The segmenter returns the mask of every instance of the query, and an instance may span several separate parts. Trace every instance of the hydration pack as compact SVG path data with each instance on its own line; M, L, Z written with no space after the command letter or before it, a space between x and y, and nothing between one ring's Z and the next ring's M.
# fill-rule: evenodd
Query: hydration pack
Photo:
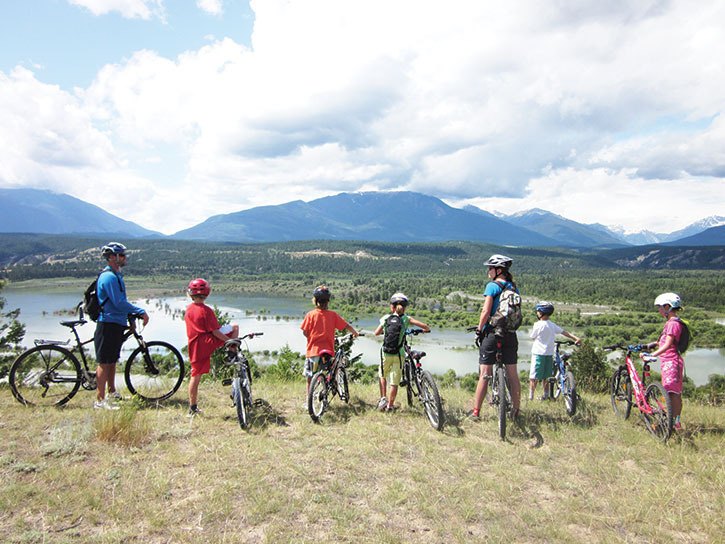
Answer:
M678 317L677 318L681 325L681 332L680 337L677 344L677 352L682 355L689 347L691 340L692 336L690 331L689 324L685 321Z
M489 322L494 331L497 336L502 336L507 333L516 331L522 323L523 317L521 305L522 301L521 296L510 282L506 282L506 284L502 285L503 290L499 297L499 306Z
M384 353L393 354L397 354L399 353L404 341L403 318L394 312L386 318L384 326L384 336L382 349Z
M88 316L92 321L96 322L100 316L103 306L106 301L100 302L97 293L97 284L101 274L106 271L102 271L89 285L84 292L83 299L83 310L86 316ZM116 276L119 283L119 287L123 292L123 287L119 278Z

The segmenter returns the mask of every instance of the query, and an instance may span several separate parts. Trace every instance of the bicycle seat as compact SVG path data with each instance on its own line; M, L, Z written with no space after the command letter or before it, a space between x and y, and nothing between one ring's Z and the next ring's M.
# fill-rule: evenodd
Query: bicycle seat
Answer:
M83 324L87 323L87 321L83 319L81 320L61 321L60 323L61 325L69 328L73 328L79 325L83 325Z
M423 351L411 350L411 358L417 361L426 356L426 353Z

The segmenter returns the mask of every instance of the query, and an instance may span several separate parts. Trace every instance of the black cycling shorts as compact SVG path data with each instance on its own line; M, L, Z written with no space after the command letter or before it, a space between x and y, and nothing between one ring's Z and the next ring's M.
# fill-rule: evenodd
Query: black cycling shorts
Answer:
M497 337L491 332L486 335L482 340L479 349L479 365L491 365L495 364L496 353L497 349L496 343ZM515 332L509 332L502 339L502 356L503 364L508 365L517 364L518 339Z
M120 357L121 347L124 341L124 334L126 327L115 323L108 323L98 322L94 336L94 342L96 353L96 359L99 364L116 364Z

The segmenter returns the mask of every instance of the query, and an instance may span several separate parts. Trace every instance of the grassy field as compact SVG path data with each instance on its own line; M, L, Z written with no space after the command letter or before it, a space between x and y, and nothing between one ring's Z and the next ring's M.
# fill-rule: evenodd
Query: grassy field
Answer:
M97 542L181 543L294 542L394 543L501 542L721 542L725 531L725 414L722 409L685 405L683 419L687 429L665 445L655 442L635 416L626 422L615 419L606 397L585 395L574 420L566 417L562 403L523 402L521 422L511 427L507 442L498 440L494 410L486 411L480 423L465 419L471 396L457 389L442 389L448 423L442 433L432 430L418 408L387 415L374 410L378 387L351 384L351 403L343 406L336 398L321 425L313 424L303 407L304 383L258 382L254 393L264 403L256 408L252 430L244 433L237 424L226 387L203 383L199 399L205 415L188 420L183 391L162 407L137 409L130 402L119 412L92 411L92 394L82 391L63 409L31 409L20 406L6 388L0 390L0 478L0 531L4 541L16 543Z

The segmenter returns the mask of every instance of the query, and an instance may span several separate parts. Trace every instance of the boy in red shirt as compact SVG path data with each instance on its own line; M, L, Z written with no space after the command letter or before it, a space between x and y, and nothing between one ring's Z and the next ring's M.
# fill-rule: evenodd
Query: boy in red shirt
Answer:
M189 418L201 413L197 406L198 388L202 375L210 372L210 361L212 353L230 339L237 338L239 331L238 325L230 325L220 326L213 309L205 304L205 300L210 293L210 284L202 278L191 280L186 291L192 300L185 313L185 320L187 332L189 357L191 368L191 376L189 382Z
M327 309L331 295L329 289L324 285L316 288L313 293L313 302L317 308L307 313L302 323L301 328L307 340L306 360L303 374L307 379L307 388L308 394L312 376L317 369L321 354L326 352L332 355L335 351L335 330L347 330L352 333L354 337L358 337L358 332L334 311Z

